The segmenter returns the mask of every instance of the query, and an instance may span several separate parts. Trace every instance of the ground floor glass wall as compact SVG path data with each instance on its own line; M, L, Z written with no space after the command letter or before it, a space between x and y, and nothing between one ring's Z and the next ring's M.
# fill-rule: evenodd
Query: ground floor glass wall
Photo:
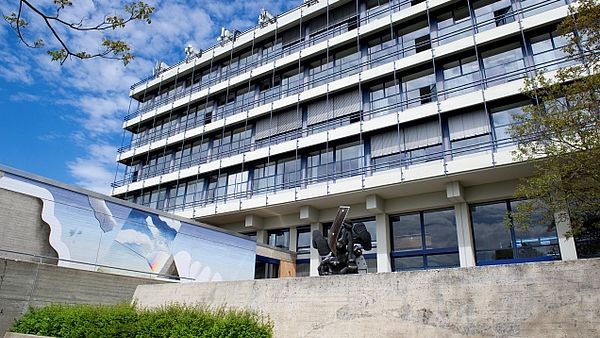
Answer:
M482 204L470 205L476 259L477 265L499 264L546 260L557 260L561 259L555 223L545 219L541 212L534 212L530 224L525 228L513 222L506 217L521 201L507 200Z
M460 265L459 261L456 226L456 221L454 209L447 209L443 210L426 211L390 216L390 226L392 242L391 262L393 271L435 268L456 267Z

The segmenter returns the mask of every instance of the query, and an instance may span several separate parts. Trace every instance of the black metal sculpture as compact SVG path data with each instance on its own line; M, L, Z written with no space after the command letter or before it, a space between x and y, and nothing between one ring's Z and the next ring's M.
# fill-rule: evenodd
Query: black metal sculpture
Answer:
M326 240L320 230L313 231L313 247L317 249L321 258L321 262L318 268L319 275L344 274L358 273L358 267L357 260L364 259L362 256L364 250L368 251L372 249L371 236L363 223L359 222L355 223L344 220L350 208L341 206L338 211Z

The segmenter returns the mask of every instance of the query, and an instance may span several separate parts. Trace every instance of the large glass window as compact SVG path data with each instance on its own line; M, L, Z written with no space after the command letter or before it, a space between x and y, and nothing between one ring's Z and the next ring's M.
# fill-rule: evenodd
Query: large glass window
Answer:
M328 148L312 152L308 155L307 162L307 176L310 182L316 182L325 181L332 177L334 173L334 153L332 148Z
M472 6L475 14L475 18L477 25L477 30L480 32L515 21L510 0L475 0Z
M276 230L272 230L268 231L268 245L284 249L289 250L289 229L278 229Z
M459 263L455 216L453 208L448 210L426 211L394 216L390 217L392 241L392 249L391 256L394 271L449 267L458 267Z
M511 126L515 123L514 116L523 114L523 107L531 103L528 101L523 101L500 106L490 108L492 126L494 138L498 146L508 145L512 144L509 132Z
M546 222L541 212L534 212L532 220L526 229L510 220L506 221L510 211L515 208L519 201L502 201L471 206L471 215L475 245L476 259L478 265L497 264L526 261L548 260L561 259L556 230L554 222Z
M436 98L435 83L435 76L432 69L412 73L402 77L403 107L408 108L428 103L434 101Z
M480 76L478 60L475 55L472 55L464 58L446 63L442 65L444 81L444 96L446 98L466 93L480 88Z
M398 82L395 80L390 80L376 85L369 88L369 99L371 116L374 117L384 115L397 110L398 109L397 105L400 99Z
M304 227L298 227L297 230L297 250L296 250L299 255L303 254L307 254L310 252L311 242L311 233L309 225Z
M567 44L567 39L556 32L550 32L535 36L530 39L534 62L537 68L542 68L548 70L554 70L565 66L565 59L568 55L562 50Z
M437 17L438 39L438 44L444 44L472 34L472 25L468 7L465 1L461 1L461 3L454 5L452 10L445 10L442 14Z
M488 50L481 53L483 60L484 72L486 80L488 86L492 86L503 83L523 78L522 71L525 67L524 57L520 43L515 42L513 43L503 44L499 47Z
M211 156L218 158L232 155L247 151L251 143L252 127L248 126L229 131L216 136L213 142L212 152Z
M398 27L395 32L398 42L398 48L400 48L400 53L397 58L409 56L422 51L430 49L431 45L430 38L430 31L428 23L426 19L421 19L412 23L403 24Z
M310 276L310 260L308 259L297 259L296 262L296 277L305 277Z

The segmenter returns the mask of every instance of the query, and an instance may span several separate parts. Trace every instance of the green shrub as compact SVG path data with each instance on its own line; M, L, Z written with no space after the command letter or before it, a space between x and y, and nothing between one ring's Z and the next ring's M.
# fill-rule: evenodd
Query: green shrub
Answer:
M62 305L56 304L37 309L32 309L13 325L11 332L60 337L212 337L272 337L272 323L251 311L220 308L212 309L207 307L193 306L172 305L151 309L137 309L132 305L127 304L109 305Z

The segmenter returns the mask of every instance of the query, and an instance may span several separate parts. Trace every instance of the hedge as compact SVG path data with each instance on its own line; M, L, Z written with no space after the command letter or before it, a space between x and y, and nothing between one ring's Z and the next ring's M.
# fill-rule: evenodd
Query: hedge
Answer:
M11 330L13 332L58 337L199 337L272 337L273 324L252 311L220 308L212 309L207 307L195 306L172 305L151 309L136 309L134 305L127 304L109 305L68 305L56 304L37 309L32 308L20 319L15 322Z

